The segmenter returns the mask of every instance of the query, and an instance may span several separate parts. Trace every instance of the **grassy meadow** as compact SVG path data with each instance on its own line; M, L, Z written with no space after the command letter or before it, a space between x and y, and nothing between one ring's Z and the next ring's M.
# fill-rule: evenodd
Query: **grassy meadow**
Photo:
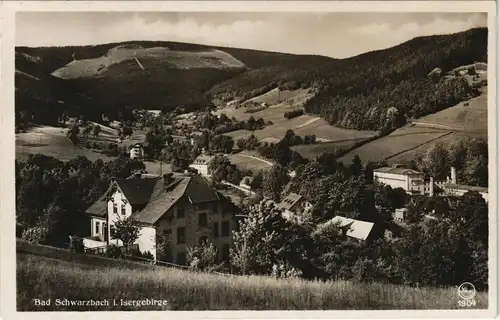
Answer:
M23 311L114 310L361 310L414 309L454 309L458 307L458 296L456 288L439 289L425 288L413 288L378 283L362 284L346 281L323 282L298 280L279 280L263 276L234 277L194 272L176 269L151 266L137 263L71 253L65 250L29 244L18 240L17 269L17 310ZM111 303L108 307L65 307L61 306L37 307L33 305L33 298L81 300L123 299L136 300L146 299L169 300L168 306L157 307L127 307L115 306ZM476 296L477 308L487 308L487 293L480 293Z

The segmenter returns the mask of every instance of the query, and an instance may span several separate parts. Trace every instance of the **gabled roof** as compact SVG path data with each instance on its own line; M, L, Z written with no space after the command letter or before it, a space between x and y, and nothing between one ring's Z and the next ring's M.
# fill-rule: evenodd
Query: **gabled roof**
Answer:
M293 193L289 193L287 197L280 203L279 202L278 207L288 210L289 210L299 202L299 201L304 198L302 196L292 192Z
M132 217L141 222L152 224L156 223L176 202L184 196L192 203L208 202L221 200L218 194L210 185L207 180L198 175L176 174L161 176L142 174L136 174L124 180L114 182L105 194L87 209L87 213L101 216L105 216L107 211L107 195L114 190L115 186L120 189L131 204L140 205L144 205L143 209L137 212L133 213Z
M105 217L107 213L107 197L105 193L86 210L86 213L91 215Z
M383 168L374 169L373 172L388 173L392 174L407 175L411 175L422 174L421 172L411 169L406 168L394 167L381 167Z
M154 187L159 179L160 178L142 178L140 179L128 179L116 181L116 183L128 201L132 204L145 204L149 202Z
M215 157L204 155L200 155L194 160L193 164L207 164Z
M184 196L193 204L204 202L219 201L220 199L217 193L204 178L198 175L187 175L179 174L171 176L172 181L166 184L165 183L164 177L160 178L156 184L149 203L140 211L134 215L134 219L146 223L154 224L179 200Z
M347 228L346 235L352 238L362 240L366 240L370 234L373 228L374 223L353 219L340 216L336 216L323 224L319 225L318 228L323 228L329 225L334 224L338 224L342 228Z

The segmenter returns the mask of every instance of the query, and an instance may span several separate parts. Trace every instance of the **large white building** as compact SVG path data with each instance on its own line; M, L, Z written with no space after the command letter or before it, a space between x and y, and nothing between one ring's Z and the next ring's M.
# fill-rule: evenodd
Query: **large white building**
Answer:
M373 174L374 178L380 182L390 186L394 189L397 188L401 188L410 194L424 194L425 189L424 174L421 172L406 168L400 167L398 165L394 165L391 167L385 167L374 169Z
M189 165L189 167L197 170L199 174L203 175L204 176L208 176L211 174L208 167L210 162L213 158L212 156L205 155L201 155L195 159L193 163Z

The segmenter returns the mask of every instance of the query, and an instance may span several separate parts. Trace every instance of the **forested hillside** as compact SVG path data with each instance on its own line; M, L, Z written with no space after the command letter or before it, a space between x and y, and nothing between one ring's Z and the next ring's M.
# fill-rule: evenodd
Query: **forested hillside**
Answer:
M43 120L35 118L36 123L59 114L57 95L61 95L68 111L82 113L91 118L99 118L103 112L115 119L120 113L126 117L136 108L173 110L176 106L185 106L189 110L201 109L211 105L214 101L224 102L236 99L246 99L277 87L281 89L316 88L319 93L304 106L306 112L320 115L332 124L350 129L390 130L406 123L407 119L421 116L449 107L474 95L474 90L460 77L449 79L428 77L429 72L438 66L444 73L457 67L480 61L487 62L487 28L480 28L450 35L419 37L392 48L367 53L347 59L336 59L320 56L287 54L241 49L212 47L190 44L166 42L132 42L80 47L16 48L16 69L41 80L28 81L16 75L16 110L18 114L23 110L45 115ZM146 57L141 60L144 70L132 59L113 64L94 78L83 78L68 80L55 79L49 75L73 61L98 58L106 55L117 46L125 46L139 50L162 47L181 52L197 52L211 50L221 50L243 63L245 68L179 68L170 63L151 57Z

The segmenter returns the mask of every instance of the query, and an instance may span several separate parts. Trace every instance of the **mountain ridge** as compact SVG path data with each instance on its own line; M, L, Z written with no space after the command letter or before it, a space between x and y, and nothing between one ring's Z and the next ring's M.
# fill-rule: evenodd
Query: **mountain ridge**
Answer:
M286 90L302 88L314 88L319 93L304 105L305 112L321 116L333 125L358 130L402 126L409 118L420 116L446 108L475 93L458 80L454 82L432 81L426 75L437 66L446 72L456 67L487 59L487 28L477 28L453 34L419 37L390 48L372 51L344 59L337 59L319 55L303 55L162 41L122 42L92 46L31 48L16 47L16 70L51 83L41 87L50 86L59 95L59 91L74 92L72 96L66 93L64 102L70 113L84 113L87 117L97 119L104 113L115 119L120 114L130 115L132 110L137 108L171 110L180 105L190 111L203 109L215 103L219 104L234 100L246 100L275 88ZM50 76L54 71L65 66L71 61L98 58L113 48L128 45L149 48L163 46L174 52L199 52L205 50L220 50L245 66L230 70L207 67L182 70L164 66L159 59L141 58L142 71L132 59L115 64L98 77L81 78L59 81ZM38 100L24 90L18 90L18 94L24 92L23 103L16 106L16 112L27 109ZM396 119L389 119L388 111L397 108ZM19 79L22 75L16 73L16 85L27 82ZM38 112L51 113L50 107L46 106ZM31 82L26 86L41 86ZM181 57L180 65L187 60ZM449 93L450 89L460 93Z

